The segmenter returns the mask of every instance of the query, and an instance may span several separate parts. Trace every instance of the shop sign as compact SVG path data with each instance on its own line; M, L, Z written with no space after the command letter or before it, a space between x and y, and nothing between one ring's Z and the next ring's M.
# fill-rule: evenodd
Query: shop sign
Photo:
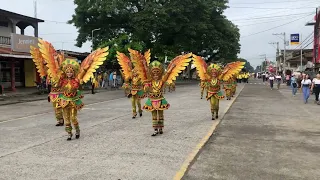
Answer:
M38 39L37 37L21 35L17 34L11 33L11 50L17 52L24 52L29 53L30 51L30 46L38 47Z

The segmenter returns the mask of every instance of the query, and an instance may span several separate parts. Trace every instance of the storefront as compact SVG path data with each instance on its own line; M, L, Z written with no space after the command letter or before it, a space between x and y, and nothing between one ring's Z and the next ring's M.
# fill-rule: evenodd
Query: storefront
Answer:
M11 49L5 48L0 48L0 80L1 86L2 84L4 88L9 88L13 90L17 87L34 87L35 85L34 81L37 81L36 74L36 70L33 62L31 57L29 53L16 53L9 50Z

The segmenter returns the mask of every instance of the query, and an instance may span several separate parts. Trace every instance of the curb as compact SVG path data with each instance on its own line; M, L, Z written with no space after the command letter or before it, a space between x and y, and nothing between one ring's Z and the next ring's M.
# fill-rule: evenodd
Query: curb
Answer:
M194 163L196 159L199 155L201 151L208 141L213 134L218 125L220 124L224 117L231 107L241 93L245 86L245 84L239 91L239 93L234 97L232 102L231 103L225 110L223 115L219 120L215 121L214 122L207 134L206 134L196 146L192 152L188 155L186 160L183 163L179 170L176 174L173 179L176 180L181 180L189 170L193 163Z

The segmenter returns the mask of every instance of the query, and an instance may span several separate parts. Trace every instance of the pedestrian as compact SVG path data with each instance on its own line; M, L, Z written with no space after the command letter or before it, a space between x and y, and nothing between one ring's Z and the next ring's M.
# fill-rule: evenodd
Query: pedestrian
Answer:
M267 81L266 80L266 73L264 71L262 75L263 82Z
M320 74L318 74L317 73L316 78L313 79L312 83L311 90L315 95L315 103L319 103L319 99L320 87Z
M287 86L291 86L290 85L291 80L290 82L290 76L292 75L287 74L286 76L286 80Z
M115 88L117 84L116 82L117 80L117 75L115 70L113 73L113 87Z
M277 81L277 89L280 89L280 85L282 80L281 74L280 73L275 77Z
M294 75L291 77L291 84L290 82L292 90L292 95L295 96L297 92L297 86L298 88L297 83L297 81Z
M273 90L274 79L275 79L273 75L272 75L268 78L269 80L271 90Z
M112 88L113 76L113 72L111 70L110 72L108 84L108 86L111 86Z
M302 90L304 102L306 104L308 102L308 98L309 98L311 92L310 89L312 83L310 79L309 80L309 76L308 74L304 74L303 77L301 84L302 84Z
M108 75L106 70L103 74L102 85L102 86L100 87L105 88L106 84L107 79L108 81Z

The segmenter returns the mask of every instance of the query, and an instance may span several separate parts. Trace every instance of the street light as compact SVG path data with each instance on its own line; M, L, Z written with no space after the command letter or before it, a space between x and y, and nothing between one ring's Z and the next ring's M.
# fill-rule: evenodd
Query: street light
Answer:
M91 35L92 41L92 50L94 47L94 36L93 36L95 31L98 31L102 29L100 28L96 28L98 29L93 29L92 32L92 37Z

